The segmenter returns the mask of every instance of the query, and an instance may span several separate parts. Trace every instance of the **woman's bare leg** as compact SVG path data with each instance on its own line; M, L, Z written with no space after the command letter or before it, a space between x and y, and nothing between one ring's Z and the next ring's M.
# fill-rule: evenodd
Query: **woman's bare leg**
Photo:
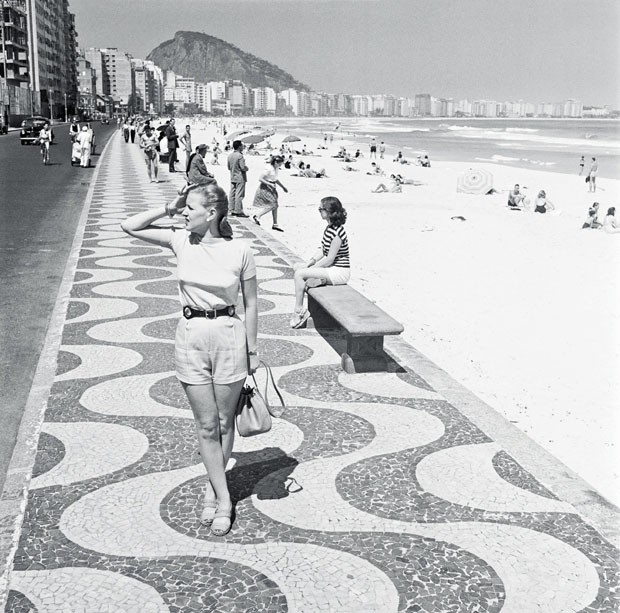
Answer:
M182 384L190 403L195 419L201 456L207 472L210 485L219 505L225 508L230 506L231 502L225 474L225 467L231 453L234 440L234 432L233 425L236 406L244 379L234 383L226 385L196 385ZM207 486L206 500L210 492Z
M299 313L303 310L303 299L306 280L311 278L316 279L321 279L326 277L325 273L323 268L302 268L295 271L294 275L295 291L295 297L296 299L294 311Z

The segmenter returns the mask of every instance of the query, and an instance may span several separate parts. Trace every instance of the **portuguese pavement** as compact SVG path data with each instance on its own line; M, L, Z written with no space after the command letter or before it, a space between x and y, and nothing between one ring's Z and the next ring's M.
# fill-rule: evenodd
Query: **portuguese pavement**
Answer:
M175 324L180 314L172 253L125 236L118 224L128 215L171 199L183 178L149 184L139 150L115 135L99 160L54 320L58 332L49 334L0 508L3 563L2 606L6 612L304 612L480 612L529 613L610 612L619 610L617 541L594 526L576 506L531 470L538 449L532 444L527 470L503 442L519 436L499 436L471 416L472 397L449 392L459 387L426 361L402 340L387 344L392 356L388 372L347 375L339 368L338 337L326 338L313 329L291 330L287 324L292 305L292 253L251 222L233 220L236 239L248 241L256 257L259 285L259 350L273 370L288 407L267 435L237 440L228 472L237 518L229 535L217 539L198 520L206 475L199 459L191 412L173 373L172 347ZM444 392L432 379L447 381ZM558 474L569 474L557 463Z

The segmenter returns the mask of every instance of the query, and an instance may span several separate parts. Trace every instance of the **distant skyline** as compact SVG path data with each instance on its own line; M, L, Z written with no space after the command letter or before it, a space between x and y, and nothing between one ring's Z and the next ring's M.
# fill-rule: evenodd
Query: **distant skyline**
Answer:
M357 93L383 93L410 97L418 93L457 98L551 102L574 98L588 105L606 105L620 109L620 1L612 0L330 0L167 0L68 0L75 15L80 47L117 47L143 59L157 45L172 38L177 30L201 31L231 43L278 66L317 91Z

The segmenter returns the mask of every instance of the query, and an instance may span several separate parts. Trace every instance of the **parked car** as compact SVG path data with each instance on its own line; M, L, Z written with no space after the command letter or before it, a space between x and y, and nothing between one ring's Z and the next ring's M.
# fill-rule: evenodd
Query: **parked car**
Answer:
M41 130L46 123L50 123L50 120L44 117L38 116L32 116L34 117L29 117L23 120L21 124L20 135L20 139L22 146L29 143L32 144L37 139ZM53 133L52 138L53 140Z

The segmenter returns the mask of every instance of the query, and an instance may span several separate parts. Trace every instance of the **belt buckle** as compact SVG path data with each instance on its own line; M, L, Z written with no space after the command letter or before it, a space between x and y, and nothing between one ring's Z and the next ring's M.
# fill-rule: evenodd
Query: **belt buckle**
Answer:
M192 316L192 310L189 306L185 306L183 309L183 315L186 319L190 319Z
M205 313L205 317L209 319L215 319L217 315L217 311L214 309L210 309L212 310L206 310Z
M233 316L235 313L235 307L233 306L229 306L227 307L228 311L228 315L230 316Z

